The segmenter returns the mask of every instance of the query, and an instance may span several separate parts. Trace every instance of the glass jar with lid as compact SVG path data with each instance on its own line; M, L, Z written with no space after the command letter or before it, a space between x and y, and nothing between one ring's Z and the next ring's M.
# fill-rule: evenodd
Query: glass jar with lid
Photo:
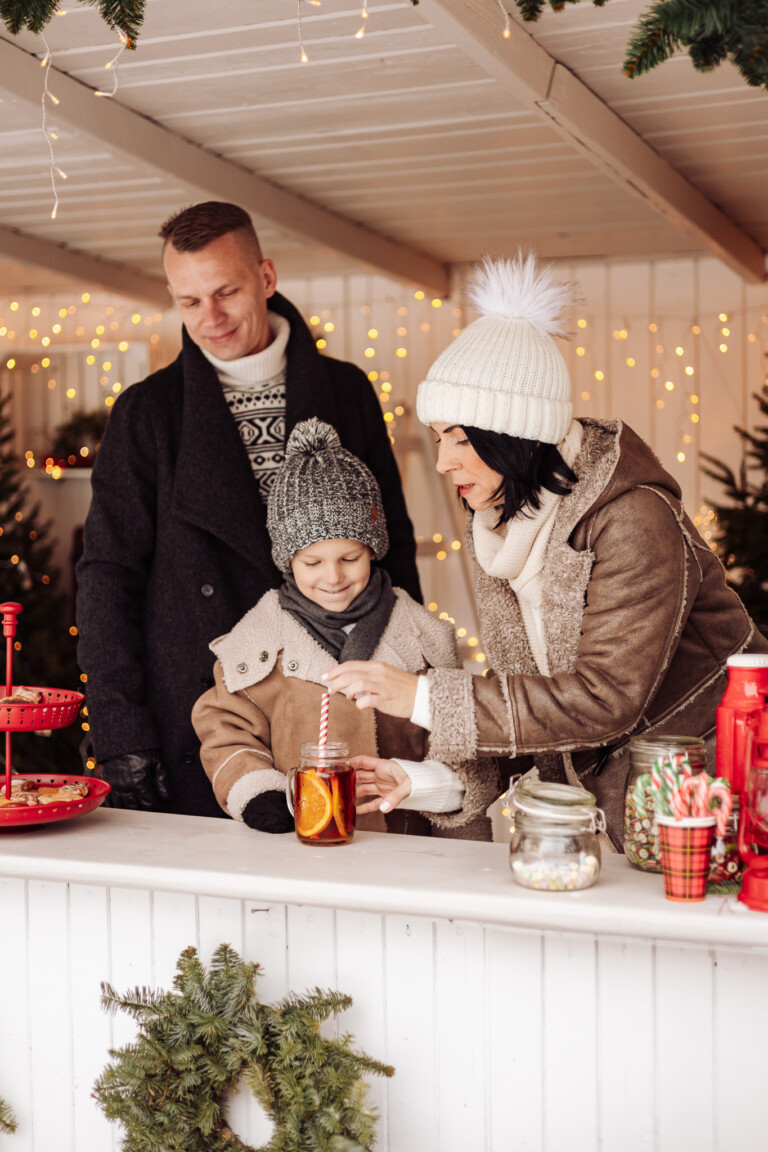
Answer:
M624 822L624 850L629 863L640 870L661 873L660 852L651 779L651 771L657 759L671 760L674 767L678 767L684 758L688 759L692 773L696 775L707 768L704 739L684 736L669 735L665 736L633 736L630 740L630 766L625 789Z
M600 872L601 858L598 833L605 829L604 813L596 807L595 797L584 789L522 777L510 789L507 800L514 827L510 847L510 865L515 880L524 887L545 891L574 891L587 888L595 882Z

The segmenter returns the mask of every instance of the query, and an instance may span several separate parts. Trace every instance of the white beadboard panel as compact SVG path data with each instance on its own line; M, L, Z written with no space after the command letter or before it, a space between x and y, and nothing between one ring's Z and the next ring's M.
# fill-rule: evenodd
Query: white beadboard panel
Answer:
M488 1147L494 1151L512 1149L516 1152L540 1152L544 1147L544 1015L543 986L543 936L538 933L512 932L503 928L485 926L486 1039L486 1072L488 1088Z
M233 899L217 898L201 896L198 900L199 932L199 956L202 963L207 965L210 961L213 953L218 946L223 943L229 944L238 954L243 955L243 923L244 913L242 901Z
M764 1099L768 1072L768 1056L763 1045L759 1045L751 1055L747 1054L743 1036L745 1026L755 1038L765 1036L768 1026L768 955L749 955L717 950L714 955L713 1031L716 1038L713 1069L717 1100L714 1123L714 1146L717 1152L728 1152L732 1149L756 1147L764 1140L764 1129L756 1123L750 1109L745 1107L745 1101Z
M396 1066L394 1080L373 1080L373 1101L381 1108L377 1145L381 1152L451 1152L452 1148L494 1152L596 1152L679 1152L690 1147L715 1152L758 1146L764 1122L762 1088L768 1068L761 1039L768 1027L768 953L763 949L709 948L545 930L523 930L437 917L334 909L311 907L39 880L0 879L4 953L15 992L4 1003L0 1033L0 1093L15 1110L21 1126L12 1143L27 1152L106 1152L119 1146L120 1131L106 1122L89 1096L93 1080L108 1062L108 1048L135 1038L135 1021L112 1043L109 1035L120 1030L99 1006L99 982L109 976L119 990L156 983L169 988L177 950L195 941L199 922L201 949L210 951L219 931L243 929L236 945L245 958L265 965L259 993L266 1002L319 985L350 993L355 1003L339 1020L339 1030L354 1033L359 1048ZM229 1114L240 1138L256 1146L269 1139L269 1124L244 1090L230 1103ZM40 992L55 980L57 1011ZM567 898L550 894L551 922Z
M656 946L655 981L655 1060L658 1130L658 1152L678 1152L685 1147L695 1148L700 1152L715 1152L715 1111L720 1088L714 1077L714 1056L718 1042L713 1028L714 1008L713 955L707 950L680 948L660 944ZM685 1106L681 1106L681 1084L685 1084Z
M545 1115L544 1148L548 1152L557 1152L566 1147L575 1152L593 1152L598 1146L598 1121L600 1090L597 1074L597 1020L596 941L587 935L579 938L553 933L545 939L543 975L544 1019L544 1107Z
M364 1050L366 1054L384 1063L388 1062L387 1004L388 1000L384 962L384 923L382 917L374 913L337 911L335 915L336 958L336 983L339 990L351 996L354 1004L338 1019L339 1032L349 1032L355 1037L355 1047ZM367 1078L370 1103L378 1110L377 1147L385 1150L389 1147L388 1121L386 1105L388 1082L386 1077L372 1076Z
M385 985L387 989L388 1060L396 1069L395 1076L388 1083L389 1135L389 1152L399 1152L417 1148L422 1152L438 1152L437 1076L435 978L434 923L427 919L416 917L387 916L385 932ZM420 1084L420 1091L414 1095L413 1087Z
M109 932L110 968L107 978L119 996L139 987L152 987L152 896L150 892L134 888L117 889L112 887L109 894ZM118 1010L113 1017L113 1046L118 1049L134 1041L136 1034L136 1021L126 1013Z
M607 1150L619 1149L623 1152L653 1152L655 1147L654 1016L654 950L652 944L640 941L620 942L600 940L597 954L597 1038L598 1052L597 1079L599 1087L599 1146Z
M112 1044L112 1018L100 1007L101 983L109 969L109 916L108 893L104 887L72 884L69 888L69 928L68 935L69 969L68 1027L71 1033L73 1070L72 1097L74 1110L73 1125L73 1146L75 1151L91 1149L108 1150L114 1146L115 1128L106 1118L90 1094L94 1083L108 1063L108 1051ZM83 949L84 939L89 943L86 955Z
M11 989L13 993L4 997L0 1019L0 1094L12 1110L20 1126L13 1138L18 1152L35 1152L34 1133L35 1118L32 1097L32 1088L34 1080L34 1064L29 1038L29 1002L30 998L29 945L27 902L27 883L22 879L1 878L0 883L0 907L3 925L2 942L2 961L6 987Z
M487 1001L484 974L484 938L482 925L442 921L435 924L435 1042L438 1054L437 1105L438 1124L437 1137L440 1152L464 1152L469 1148L488 1148L487 1070L486 1027L490 1006Z
M197 898L190 894L157 891L152 894L152 986L171 992L178 958L185 949L191 946L198 947L199 939L197 909Z
M335 956L335 932L334 913L332 909L307 906L289 906L287 912L288 960L288 988L300 994L313 991L317 987L324 990L337 988ZM330 1035L336 1030L333 1021L329 1020L323 1027L325 1032ZM332 847L316 851L332 851ZM308 855L316 850L308 849Z
M244 959L250 962L258 962L263 970L257 985L259 998L266 1003L276 1003L290 991L287 979L287 913L284 905L266 905L262 902L244 902ZM248 1130L252 1144L257 1147L267 1143L271 1137L273 1126L260 1106L248 1091L247 1098Z
M28 954L26 961L30 992L29 1003L28 1042L33 1062L32 1103L35 1149L55 1149L59 1152L76 1152L74 1140L73 1048L71 1007L69 1003L69 987L71 959L67 945L70 930L67 883L30 882L28 886ZM58 987L66 1006L52 1003L45 990L52 989L55 998ZM52 1043L52 1024L60 1035L61 1043Z

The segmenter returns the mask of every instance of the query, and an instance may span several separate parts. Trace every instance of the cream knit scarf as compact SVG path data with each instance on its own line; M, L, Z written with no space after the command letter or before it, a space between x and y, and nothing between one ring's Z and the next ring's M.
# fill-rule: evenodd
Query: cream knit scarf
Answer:
M518 599L530 646L540 672L548 676L549 669L541 618L541 600L543 588L543 567L545 554L562 496L544 490L541 495L541 504L538 510L528 508L497 529L493 527L498 519L498 509L489 509L476 512L473 518L473 540L478 563L489 576L508 580ZM581 447L583 432L582 424L573 419L570 429L558 448L565 462L572 467Z

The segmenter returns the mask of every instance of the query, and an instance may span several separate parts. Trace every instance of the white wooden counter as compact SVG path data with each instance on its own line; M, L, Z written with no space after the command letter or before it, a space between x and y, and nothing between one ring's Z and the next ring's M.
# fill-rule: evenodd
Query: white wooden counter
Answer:
M119 1147L119 1129L107 1124L89 1096L93 1081L108 1060L108 1049L133 1039L136 1025L126 1017L109 1018L99 1007L99 981L108 979L120 992L139 985L169 988L179 952L194 943L205 962L222 940L265 968L258 990L265 1001L318 985L349 992L356 1003L339 1021L369 1054L396 1065L393 1081L373 1080L372 1095L381 1110L377 1148L394 1152L687 1152L732 1152L739 1147L768 1148L764 1087L768 1073L768 917L719 896L687 907L664 900L662 878L635 872L620 857L608 858L596 887L581 893L532 893L513 883L505 846L360 833L348 848L307 848L292 836L266 837L228 821L102 810L69 823L0 834L0 959L5 977L0 1020L0 1093L15 1109L21 1128L0 1142L10 1152L102 1152ZM242 1093L232 1104L232 1126L254 1147L267 1140L268 1130L253 1103Z

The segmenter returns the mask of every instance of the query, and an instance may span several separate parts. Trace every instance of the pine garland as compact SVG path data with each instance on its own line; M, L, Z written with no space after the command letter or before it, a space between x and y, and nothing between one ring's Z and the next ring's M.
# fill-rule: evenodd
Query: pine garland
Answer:
M60 7L60 0L0 0L0 18L4 21L9 32L15 36L25 28L36 34L42 32ZM98 7L101 15L110 28L124 34L127 48L135 48L145 14L146 0L80 0Z
M649 71L671 57L681 49L686 49L695 68L700 71L709 71L725 60L731 60L750 86L768 86L768 0L654 0L631 34L623 66L623 73L631 78ZM525 22L538 20L546 4L546 0L514 0ZM575 3L579 0L547 0L554 11L561 11L567 3ZM592 0L596 7L603 7L607 0Z
M13 1133L17 1127L17 1122L14 1115L6 1101L0 1098L0 1133Z
M207 973L192 946L180 954L172 993L138 988L120 997L108 983L102 983L102 1005L109 1011L123 1010L140 1022L138 1040L110 1054L113 1059L95 1083L93 1094L108 1118L121 1122L126 1131L124 1152L242 1152L247 1148L228 1126L223 1112L227 1094L243 1079L275 1125L274 1135L261 1152L364 1152L373 1145L376 1112L365 1104L366 1087L361 1074L393 1075L394 1069L352 1049L349 1034L331 1041L320 1035L320 1023L352 1005L349 996L319 989L304 995L291 994L274 1006L262 1004L253 987L261 966L244 962L228 944L218 946Z

